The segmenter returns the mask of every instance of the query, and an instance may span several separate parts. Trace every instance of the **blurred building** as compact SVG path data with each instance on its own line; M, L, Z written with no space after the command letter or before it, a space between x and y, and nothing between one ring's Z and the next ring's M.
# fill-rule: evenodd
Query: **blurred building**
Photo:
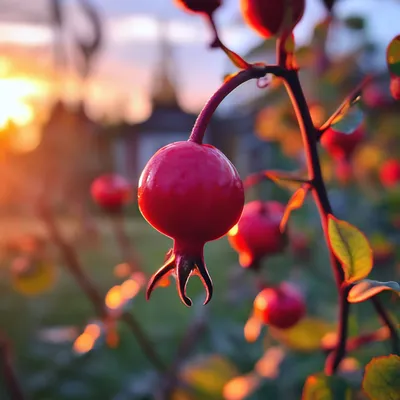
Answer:
M115 170L134 181L138 181L141 172L148 161L157 150L172 142L187 140L197 118L197 114L188 113L180 106L177 93L178 89L174 77L174 60L171 47L165 40L161 38L160 49L160 59L154 74L152 96L152 111L148 119L140 123L132 124L125 123L115 128L112 150ZM256 113L233 108L230 113L222 115L216 113L209 124L204 141L220 149L237 167L242 176L261 168L262 159L261 155L269 145L254 136L254 122Z

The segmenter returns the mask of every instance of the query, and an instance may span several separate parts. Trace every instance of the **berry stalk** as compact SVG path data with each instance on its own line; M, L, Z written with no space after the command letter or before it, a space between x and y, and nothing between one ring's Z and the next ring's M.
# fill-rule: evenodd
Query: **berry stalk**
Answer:
M199 144L202 143L206 129L213 115L218 107L227 96L242 84L250 80L261 78L270 73L276 76L282 76L283 72L283 69L275 65L267 65L263 66L253 66L239 72L235 75L224 82L221 86L208 101L200 113L195 123L192 131L189 140Z

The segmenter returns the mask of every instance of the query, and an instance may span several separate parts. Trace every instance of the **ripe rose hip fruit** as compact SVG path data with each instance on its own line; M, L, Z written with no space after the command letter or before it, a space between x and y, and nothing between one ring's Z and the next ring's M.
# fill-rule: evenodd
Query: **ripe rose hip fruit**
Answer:
M106 174L100 176L94 180L91 186L91 194L94 201L101 207L109 211L117 211L132 201L132 185L123 177L116 174Z
M278 36L284 33L291 33L294 28L301 19L304 13L305 5L305 0L241 0L241 11L246 23L252 28L261 36L265 38L269 38L273 36Z
M358 146L364 139L364 130L362 126L359 126L355 131L350 134L348 134L334 130L333 128L329 128L323 135L321 139L321 144L333 158L338 159L348 159L351 157Z
M258 201L253 201L246 204L238 224L229 231L228 236L229 243L239 254L239 262L245 268L257 265L262 257L278 253L284 249L286 242L286 235L282 234L279 226L285 210L285 205L275 201L264 202Z
M380 173L380 178L382 185L389 188L389 187L393 187L399 184L400 182L400 161L398 160L392 159L387 161L386 161L381 168Z
M200 13L204 13L210 15L222 4L222 0L174 0L177 6L182 8L187 11L191 12Z
M257 296L254 302L254 315L258 318L265 324L281 329L287 329L296 325L305 314L306 310L305 302L301 294L292 286L286 283L282 283L280 286L263 289Z
M395 100L400 100L400 77L393 76L391 79L390 84L390 89L392 96Z
M186 296L186 285L191 274L198 274L208 293L204 305L212 298L212 282L204 262L203 249L206 242L218 239L226 234L239 220L244 204L244 188L238 173L230 161L217 149L210 145L196 143L192 141L182 141L167 145L154 154L145 167L139 181L138 196L139 208L143 216L155 229L174 240L173 248L164 264L152 277L147 288L147 299L161 279L167 275L175 273L179 297L189 307L192 301Z

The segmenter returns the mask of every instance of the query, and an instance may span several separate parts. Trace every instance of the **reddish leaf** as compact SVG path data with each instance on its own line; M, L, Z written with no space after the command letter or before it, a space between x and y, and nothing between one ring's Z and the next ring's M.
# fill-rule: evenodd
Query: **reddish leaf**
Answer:
M299 209L304 203L307 194L309 190L309 186L307 185L308 186L303 186L296 190L296 191L292 196L289 201L286 208L280 224L280 229L283 233L285 229L289 218L292 211L296 209Z

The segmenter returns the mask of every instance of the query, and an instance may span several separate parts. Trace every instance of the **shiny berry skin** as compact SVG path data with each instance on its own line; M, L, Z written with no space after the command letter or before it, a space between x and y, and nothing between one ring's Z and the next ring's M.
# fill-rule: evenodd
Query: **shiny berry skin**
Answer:
M285 210L285 205L275 201L264 202L258 201L253 201L246 204L241 217L238 223L228 234L228 239L230 244L239 254L239 260L241 265L246 268L258 263L260 258L282 252L286 244L286 235L281 233L279 226Z
M210 15L222 4L222 0L175 0L175 4L179 7L189 12L200 13L204 13Z
M305 0L241 0L241 12L246 23L261 36L265 38L269 38L273 36L278 36L284 33L291 33L294 28L301 19L304 13L305 5Z
M388 188L396 186L400 183L400 161L398 160L392 159L387 161L382 165L382 166L380 170L380 178L382 185Z
M177 280L177 288L182 301L190 307L191 302L185 293L187 282L191 273L198 273L207 291L206 304L212 297L212 283L203 259L203 249L206 242L218 239L226 234L238 221L242 212L244 203L244 188L238 173L230 161L217 149L210 145L196 143L192 141L182 141L167 145L154 154L145 167L139 180L138 197L139 208L143 216L155 229L174 240L174 246L163 266L151 279L147 291L148 298L161 278L167 274L175 273Z
M254 315L265 324L280 329L287 329L292 327L297 324L306 313L306 306L302 295L292 286L286 283L282 283L279 287L271 287L264 289L259 293L254 301Z
M96 178L93 182L90 189L93 200L102 208L108 211L119 211L124 206L130 203L133 199L132 192L132 185L122 176L115 174L105 174Z
M393 76L392 78L391 76L390 87L390 91L392 95L392 97L396 100L400 100L400 77Z
M359 126L355 131L350 134L348 134L336 131L332 128L329 128L323 135L321 139L321 144L333 158L338 159L349 159L353 154L356 149L363 140L365 136L363 126Z

